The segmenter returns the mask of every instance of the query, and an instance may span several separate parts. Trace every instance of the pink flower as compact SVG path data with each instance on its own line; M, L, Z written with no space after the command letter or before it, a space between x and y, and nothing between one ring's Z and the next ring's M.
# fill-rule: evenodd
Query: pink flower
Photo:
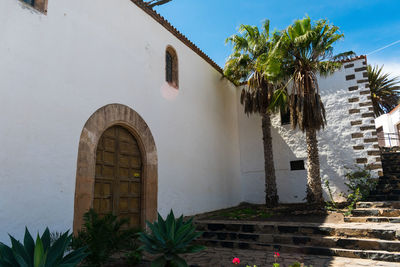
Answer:
M274 252L274 257L278 258L279 256L280 258L280 253L278 252Z
M240 264L240 259L238 258L234 258L232 261L232 263L236 265L239 264Z

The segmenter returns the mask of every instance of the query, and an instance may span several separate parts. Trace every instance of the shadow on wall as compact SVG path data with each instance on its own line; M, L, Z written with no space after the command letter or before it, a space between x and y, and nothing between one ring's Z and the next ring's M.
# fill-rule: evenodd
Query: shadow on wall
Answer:
M306 141L305 134L298 131L291 130L290 125L285 126L279 126L273 129L273 141L274 157L279 198L282 203L291 203L304 202L306 196L307 174L307 162ZM323 185L325 180L329 180L330 185L335 201L339 201L344 200L340 193L348 191L345 185L345 175L350 169L354 168L354 163L345 159L352 158L351 150L347 149L340 149L339 143L350 143L350 135L338 135L338 132L329 131L328 126L327 129L320 132L318 135L323 135L323 138L319 138L319 152L320 162L321 180L324 192L324 196L326 200L330 200L327 188ZM305 170L291 170L290 161L304 160L304 164Z
M305 201L306 193L307 176L306 165L307 154L295 154L291 147L279 133L275 126L272 130L274 156L275 170L276 172L277 186L279 197L281 203L296 203ZM291 161L300 161L303 160L305 169L301 170L291 170ZM290 125L280 126L290 131ZM304 145L300 142L296 145L306 147L304 138Z

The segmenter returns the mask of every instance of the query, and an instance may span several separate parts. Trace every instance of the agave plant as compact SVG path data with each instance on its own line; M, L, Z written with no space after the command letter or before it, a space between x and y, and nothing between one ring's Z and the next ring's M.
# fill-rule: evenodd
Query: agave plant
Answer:
M165 266L170 267L184 267L188 266L185 260L178 255L180 254L193 253L198 252L204 249L204 247L199 245L191 245L191 243L203 233L199 232L196 232L196 228L193 224L191 219L184 222L183 215L176 219L172 210L171 211L165 221L158 213L158 221L153 223L147 222L148 227L151 231L151 234L141 233L139 238L143 245L144 250L151 254L162 254L152 262L151 267L163 267Z
M10 247L0 242L0 266L5 267L71 267L77 266L87 255L85 252L86 248L80 248L74 251L72 251L66 254L66 250L69 248L73 234L70 235L68 231L63 234L51 244L50 230L47 227L41 237L38 234L35 242L27 228L25 228L24 243L17 241L14 237L10 236L12 246Z

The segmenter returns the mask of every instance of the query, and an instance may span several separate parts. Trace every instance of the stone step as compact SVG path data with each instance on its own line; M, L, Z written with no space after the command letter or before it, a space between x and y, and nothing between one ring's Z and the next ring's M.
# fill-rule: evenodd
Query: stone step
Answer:
M399 165L400 163L397 163L397 161L394 165L393 162L390 162L387 164L386 165L384 160L382 163L383 171L384 175L389 175L391 174L398 175L400 171Z
M307 254L316 255L333 256L376 260L394 262L400 262L400 252L392 252L376 250L366 250L344 249L337 248L319 247L298 245L276 244L268 244L256 242L249 242L231 241L209 240L203 240L196 241L200 244L211 247L217 247L232 248L253 250L272 251L277 252L281 251L287 253L292 253Z
M357 202L357 208L385 208L400 209L400 201L388 201L378 202L374 202L360 201L362 202Z
M379 184L377 185L375 190L378 191L390 189L397 190L395 189L400 189L400 183L388 184L388 183L386 184Z
M400 217L345 217L344 220L345 222L354 223L400 223Z
M385 173L385 171L383 172L383 176L379 177L379 179L383 177L385 178L396 177L400 177L400 170L397 171L392 169L392 170L387 169Z
M380 195L371 195L366 199L369 201L400 201L400 195L386 194L382 194Z
M371 192L371 196L378 195L384 195L388 194L393 195L400 195L400 189L394 189L390 187L384 187L386 188L377 189Z
M357 216L366 217L375 217L379 216L388 217L400 217L400 209L382 208L357 208L352 211L352 216L359 217Z
M392 183L396 183L400 182L400 174L399 176L397 175L385 175L387 176L383 176L378 179L378 184Z
M199 231L208 232L232 232L254 234L287 234L305 236L331 236L351 238L351 237L360 238L373 238L385 240L400 240L400 225L389 223L384 224L380 223L325 223L290 222L271 222L265 221L261 222L253 221L239 221L217 220L203 220L195 222Z
M254 234L235 232L204 232L202 236L199 240L217 240L221 242L226 242L233 241L243 243L253 242L265 244L274 244L297 245L317 247L340 248L345 249L380 250L396 252L400 252L400 241L394 241L375 239L367 239L327 236L309 236L285 234Z
M396 180L384 180L386 181L381 181L377 184L376 188L378 189L376 190L382 189L388 187L395 188L395 189L399 187L400 186L400 182Z

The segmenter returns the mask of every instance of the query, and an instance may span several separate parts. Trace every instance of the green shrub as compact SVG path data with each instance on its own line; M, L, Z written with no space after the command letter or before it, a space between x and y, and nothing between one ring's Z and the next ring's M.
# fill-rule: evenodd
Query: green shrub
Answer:
M66 253L71 243L72 235L69 235L68 231L57 238L51 243L50 231L47 227L46 229L41 237L37 234L36 243L26 227L24 238L24 244L21 243L11 236L10 237L12 245L11 248L0 242L0 266L5 267L71 267L77 266L87 255L85 252L85 247L78 248L77 250Z
M346 197L348 204L348 210L344 215L350 215L352 211L355 207L357 202L367 199L371 192L376 188L378 180L372 176L370 166L366 165L362 168L356 165L357 170L346 173L345 176L347 178L347 182L344 183L348 188L348 193Z
M132 241L136 238L138 229L123 229L123 226L127 224L127 220L118 220L116 216L109 214L101 217L91 208L84 216L84 224L82 230L78 232L77 237L73 239L72 244L74 248L78 247L87 246L89 254L85 261L86 264L90 266L101 266L109 261L111 256L116 253L125 250L129 250L132 245Z
M142 246L141 247L138 240L139 234L139 232L135 234L133 239L131 239L128 248L129 252L125 253L126 262L128 265L129 266L135 266L141 262L142 260L143 249Z
M141 249L135 249L125 254L127 264L129 265L127 266L135 266L141 262L142 260L142 253Z
M357 170L348 172L345 176L347 179L349 181L344 184L348 187L349 194L353 193L354 194L358 189L359 193L360 200L364 200L370 195L371 191L375 190L378 180L374 177L372 177L370 166L367 165L363 168L356 166Z
M182 258L178 254L182 254L198 252L204 249L204 246L194 245L190 245L190 243L200 236L202 232L196 232L196 229L192 222L192 218L186 221L183 220L183 215L177 219L175 217L172 210L165 220L158 213L158 222L151 223L147 222L148 227L151 231L151 234L144 233L140 233L140 241L142 241L144 250L152 254L163 254L152 262L151 266L154 267L174 266L179 267L186 267L188 263Z
M329 180L328 179L324 179L324 184L328 191L328 194L330 198L330 201L325 202L325 207L327 210L331 210L334 211L338 209L338 206L335 200L334 199L332 191Z

